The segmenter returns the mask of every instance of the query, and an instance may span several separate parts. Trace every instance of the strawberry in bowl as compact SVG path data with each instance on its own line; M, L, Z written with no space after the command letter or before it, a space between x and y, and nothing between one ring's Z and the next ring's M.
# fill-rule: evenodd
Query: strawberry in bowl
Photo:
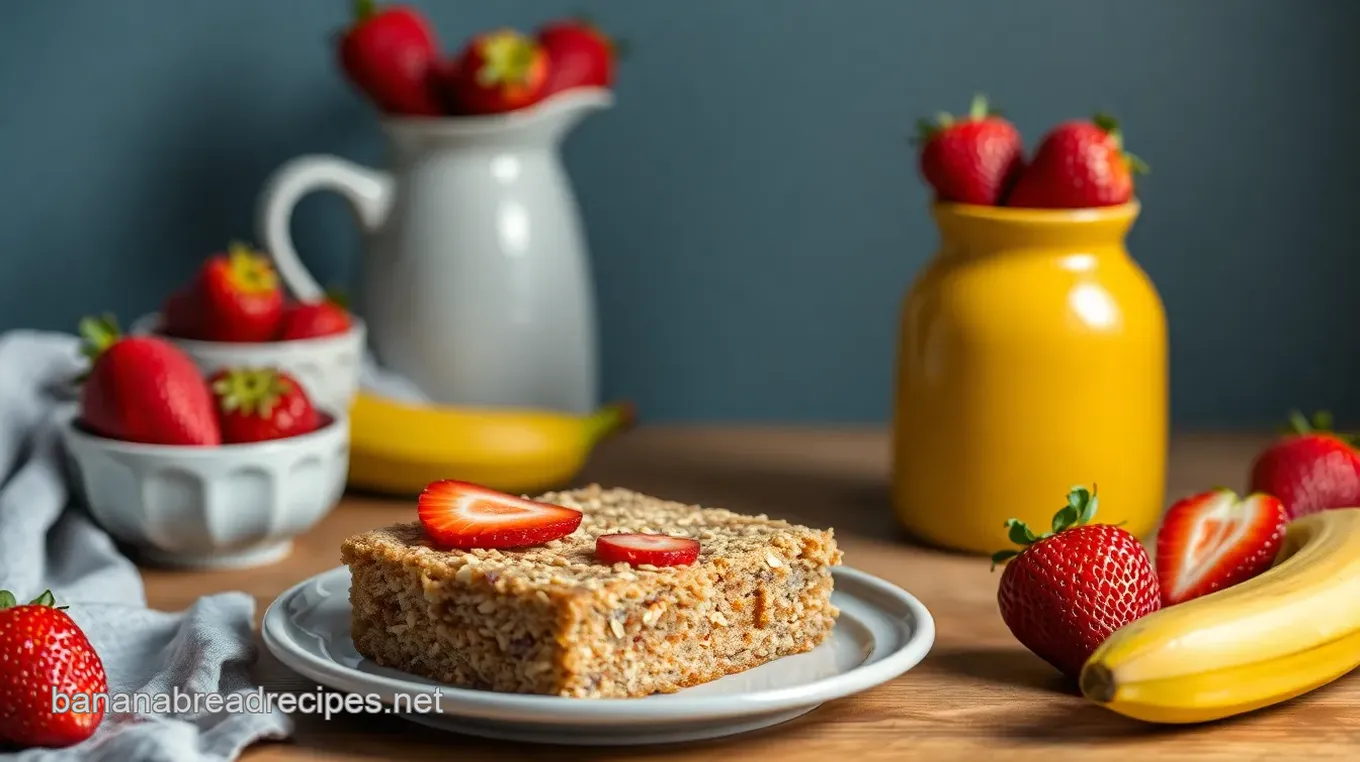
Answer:
M311 527L340 501L348 472L349 428L345 410L315 406L299 380L278 368L225 368L206 379L190 357L169 339L154 335L122 336L112 318L83 322L91 366L81 385L80 406L62 421L63 438L91 513L111 534L137 549L146 560L171 566L208 567L250 566L277 560L289 552L292 538Z
M227 368L252 367L280 368L299 380L314 402L323 408L348 409L357 394L366 329L362 321L350 313L338 295L304 302L287 297L269 255L238 243L206 259L189 283L171 292L159 313L145 316L133 324L133 332L160 335L184 351L207 376Z
M207 380L209 387L217 398L218 417L224 443L241 444L281 439L309 434L321 426L321 418L298 382L287 374L268 368L232 368L219 371Z

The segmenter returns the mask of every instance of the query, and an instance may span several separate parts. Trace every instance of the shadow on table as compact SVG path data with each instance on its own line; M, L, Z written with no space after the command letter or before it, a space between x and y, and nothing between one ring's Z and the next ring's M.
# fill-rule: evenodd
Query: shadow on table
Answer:
M1031 689L1036 692L1079 698L1079 694L1074 684L1035 655L1017 647L1005 648L996 647L947 650L931 654L921 668L948 673L951 677L1003 686Z
M1018 648L974 648L953 650L931 655L920 669L946 672L956 679L988 683L1007 690L997 699L1009 706L1026 706L1027 710L1018 712L999 711L994 722L985 723L982 729L1004 740L1044 744L1057 741L1082 742L1122 741L1179 734L1201 726L1148 724L1122 716L1087 701L1081 697L1074 683L1033 654ZM1032 708L1037 704L1045 705L1045 710L1035 713Z

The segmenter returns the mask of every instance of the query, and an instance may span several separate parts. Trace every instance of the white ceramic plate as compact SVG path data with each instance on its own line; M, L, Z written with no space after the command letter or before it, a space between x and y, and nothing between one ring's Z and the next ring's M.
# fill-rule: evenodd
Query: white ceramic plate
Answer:
M802 715L826 701L851 695L896 678L920 662L934 644L933 617L916 598L884 580L843 566L834 571L833 603L842 611L831 638L816 649L676 693L636 699L582 699L501 693L455 688L369 662L356 652L350 638L349 572L341 566L300 583L279 596L265 613L261 632L267 648L286 666L333 689L363 694L376 694L389 705L397 695L439 692L438 712L401 716L434 727L496 739L577 745L666 743L719 737L774 725Z

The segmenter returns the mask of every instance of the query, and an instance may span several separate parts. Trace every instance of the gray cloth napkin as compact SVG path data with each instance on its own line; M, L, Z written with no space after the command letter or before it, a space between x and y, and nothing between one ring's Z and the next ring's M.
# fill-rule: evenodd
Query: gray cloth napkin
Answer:
M0 587L27 601L49 588L86 634L105 665L111 693L169 694L176 686L181 693L225 695L255 691L249 670L257 655L252 634L254 599L242 592L205 596L183 613L164 613L148 609L138 570L100 529L73 505L56 420L66 404L59 390L84 368L75 336L15 330L0 336L0 515ZM135 760L139 762L216 762L236 759L245 747L259 739L285 737L292 731L290 718L274 709L271 713L132 715L107 715L93 738L63 750L32 750L0 755L0 759L27 762L69 762L73 760Z

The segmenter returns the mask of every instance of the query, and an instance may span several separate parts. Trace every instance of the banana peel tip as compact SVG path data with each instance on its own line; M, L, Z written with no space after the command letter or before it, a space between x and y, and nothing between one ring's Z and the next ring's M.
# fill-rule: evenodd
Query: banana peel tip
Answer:
M1116 683L1113 673L1104 665L1097 663L1092 663L1085 666L1081 672L1079 679L1079 687L1082 694L1091 701L1100 704L1107 704L1114 700L1116 693Z

